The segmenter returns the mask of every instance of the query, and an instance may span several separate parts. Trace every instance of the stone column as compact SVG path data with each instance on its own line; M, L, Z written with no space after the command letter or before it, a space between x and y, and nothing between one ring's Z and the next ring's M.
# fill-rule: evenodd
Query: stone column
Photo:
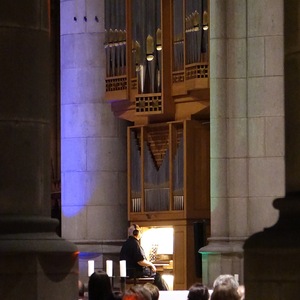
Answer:
M62 235L78 245L80 252L80 277L85 283L88 279L88 270L87 263L89 259L95 260L95 268L100 269L105 268L105 260L109 258L115 261L115 270L118 265L121 240L127 237L127 173L126 122L118 119L112 113L110 103L104 102L105 88L105 71L104 26L104 0L93 0L87 1L81 0L61 1L61 102L62 130L61 134L62 152Z
M229 273L242 275L242 243L247 231L247 196L248 192L247 175L247 125L246 62L246 1L210 1L211 16L210 21L210 41L211 53L210 57L211 103L211 234L209 245L201 249L204 268L203 282L211 287L215 278L220 274Z
M277 213L269 208L274 197L284 195L283 130L283 95L279 92L283 87L282 65L280 61L282 53L282 33L281 29L282 21L278 7L278 1L250 1L229 0L227 1L210 1L211 11L210 23L211 27L210 55L211 67L211 208L211 235L208 246L201 249L203 255L204 275L204 282L210 286L218 275L226 273L239 275L240 283L244 282L243 257L243 244L248 235L273 223L276 219ZM274 182L269 180L275 172L278 174ZM276 18L276 24L272 28L271 18ZM270 16L266 10L271 12Z
M300 244L299 240L300 232L300 160L299 156L300 144L300 137L299 133L300 129L299 115L300 109L300 57L299 52L300 48L299 33L300 18L299 13L300 4L297 0L287 1L278 1L278 9L280 8L285 20L284 37L284 73L285 85L284 89L285 103L285 148L286 197L275 199L273 206L280 211L279 219L275 225L251 236L246 242L244 247L245 251L245 273L246 299L253 299L257 300L268 299L295 299L299 297L300 289L300 278L299 274L300 262L299 254L300 250ZM277 173L269 180L276 181ZM273 47L273 52L277 51Z
M50 93L50 68L54 62L50 60L50 9L48 1L27 1L17 0L13 2L6 0L0 2L0 80L1 84L0 95L1 106L0 113L0 134L1 138L0 157L0 276L0 294L3 299L75 299L78 293L77 278L77 248L72 244L58 237L55 232L57 221L50 219Z

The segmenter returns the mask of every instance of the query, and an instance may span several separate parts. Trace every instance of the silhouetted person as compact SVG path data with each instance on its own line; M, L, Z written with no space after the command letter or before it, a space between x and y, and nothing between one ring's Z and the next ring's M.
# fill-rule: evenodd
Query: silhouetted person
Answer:
M238 293L237 289L233 288L232 286L226 285L219 285L215 287L211 296L210 300L240 300L241 298L239 294Z
M153 263L147 260L143 249L140 244L140 239L142 235L141 228L136 224L134 224L128 228L128 238L123 245L120 254L120 260L126 260L126 270L128 278L149 277L154 277L154 284L161 290L166 290L168 289L167 285L161 277L160 274L156 273L156 268Z
M123 300L151 300L151 295L149 291L142 285L136 285L131 287L127 290L126 290L123 296Z
M151 295L151 299L154 300L158 300L159 298L159 290L157 286L153 284L149 283L145 283L147 284L144 284L144 288L148 290L149 291Z
M114 296L112 291L111 282L109 277L106 272L102 271L96 271L90 276L88 284L88 299L91 300L113 300Z
M207 287L202 284L197 282L198 283L194 283L189 289L188 295L187 298L189 300L208 300L209 298L209 292Z

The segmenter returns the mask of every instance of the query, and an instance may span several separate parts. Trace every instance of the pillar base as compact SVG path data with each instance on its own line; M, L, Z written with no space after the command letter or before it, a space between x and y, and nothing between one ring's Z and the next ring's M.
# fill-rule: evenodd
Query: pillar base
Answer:
M221 274L237 274L239 278L239 282L243 284L243 244L246 238L242 238L215 237L213 238L208 238L209 244L198 251L202 254L202 282L206 285L211 288L215 279Z
M78 253L75 245L62 239L56 235L55 230L58 223L57 220L44 217L28 216L19 217L1 216L0 219L0 289L2 298L10 300L22 298L23 299L51 299L64 300L68 299L72 300L78 298L78 274L77 257Z
M264 300L267 299L295 299L299 297L300 291L300 272L299 274L300 265L300 192L287 194L285 198L276 199L272 205L280 211L279 220L273 227L267 228L262 232L256 233L247 239L244 246L244 254L245 260L244 271L246 291L246 299Z
M94 264L95 270L106 270L106 260L113 260L113 276L117 276L120 274L119 265L120 258L119 257L121 248L125 240L73 240L72 242L77 246L80 252L79 257L79 278L83 283L87 285L89 280L88 271L88 260L94 260ZM119 288L119 282L115 279L113 287Z

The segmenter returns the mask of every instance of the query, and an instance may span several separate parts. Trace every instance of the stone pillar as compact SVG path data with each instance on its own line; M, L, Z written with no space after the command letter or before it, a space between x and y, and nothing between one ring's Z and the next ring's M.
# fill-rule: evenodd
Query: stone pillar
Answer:
M109 258L115 260L115 269L118 265L121 241L127 237L127 173L126 122L118 119L112 113L110 103L104 102L105 88L105 58L104 39L105 35L104 26L104 0L78 1L80 0L65 1L61 0L61 101L62 131L61 135L62 151L62 235L78 245L80 252L80 278L86 283L88 273L87 260L95 260L95 268L100 269L105 268L105 260Z
M300 144L300 124L299 119L300 103L299 99L300 91L300 51L299 31L300 19L299 12L300 4L297 0L278 1L278 9L280 8L285 20L284 37L284 70L285 86L284 90L285 100L285 144L286 164L285 168L286 178L286 196L275 200L273 206L280 211L279 219L275 225L253 235L247 240L244 247L245 253L245 274L246 296L246 300L279 299L277 300L290 299L295 299L299 297L300 289L300 278L299 274L300 262L299 254L300 250L300 244L299 240L300 230L300 160L299 156ZM276 182L277 172L269 179Z
M77 276L77 248L72 244L58 237L55 232L57 221L50 219L50 93L50 67L55 62L50 61L50 7L48 1L28 1L16 0L13 5L11 1L5 0L0 2L0 80L1 84L0 95L1 106L0 113L0 135L2 140L0 150L0 269L0 293L2 298L10 300L19 299L75 299L78 293Z
M244 282L243 257L243 244L248 235L273 223L277 217L277 212L268 208L275 197L284 195L283 128L283 94L279 92L283 87L282 64L280 64L282 52L282 20L278 6L278 1L252 1L228 0L226 1L210 1L211 16L210 20L211 32L210 41L211 53L210 57L211 75L211 227L210 244L200 250L203 255L204 277L203 281L210 286L218 275L226 273L239 275L240 283ZM274 173L278 174L275 181L270 180ZM276 24L272 26L272 18L276 19Z

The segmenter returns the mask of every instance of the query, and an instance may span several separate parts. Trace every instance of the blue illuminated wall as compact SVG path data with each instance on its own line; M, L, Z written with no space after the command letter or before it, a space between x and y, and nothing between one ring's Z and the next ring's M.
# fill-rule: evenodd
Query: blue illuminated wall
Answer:
M118 253L118 248L111 249L108 245L113 245L122 239L126 239L127 227L127 207L126 202L127 192L126 169L127 164L126 143L126 129L127 123L114 117L109 104L102 101L105 90L104 20L104 1L61 1L61 142L62 164L62 236L74 242L79 246L80 256L84 262L92 256L98 256L97 267L102 268L102 257L106 253Z

